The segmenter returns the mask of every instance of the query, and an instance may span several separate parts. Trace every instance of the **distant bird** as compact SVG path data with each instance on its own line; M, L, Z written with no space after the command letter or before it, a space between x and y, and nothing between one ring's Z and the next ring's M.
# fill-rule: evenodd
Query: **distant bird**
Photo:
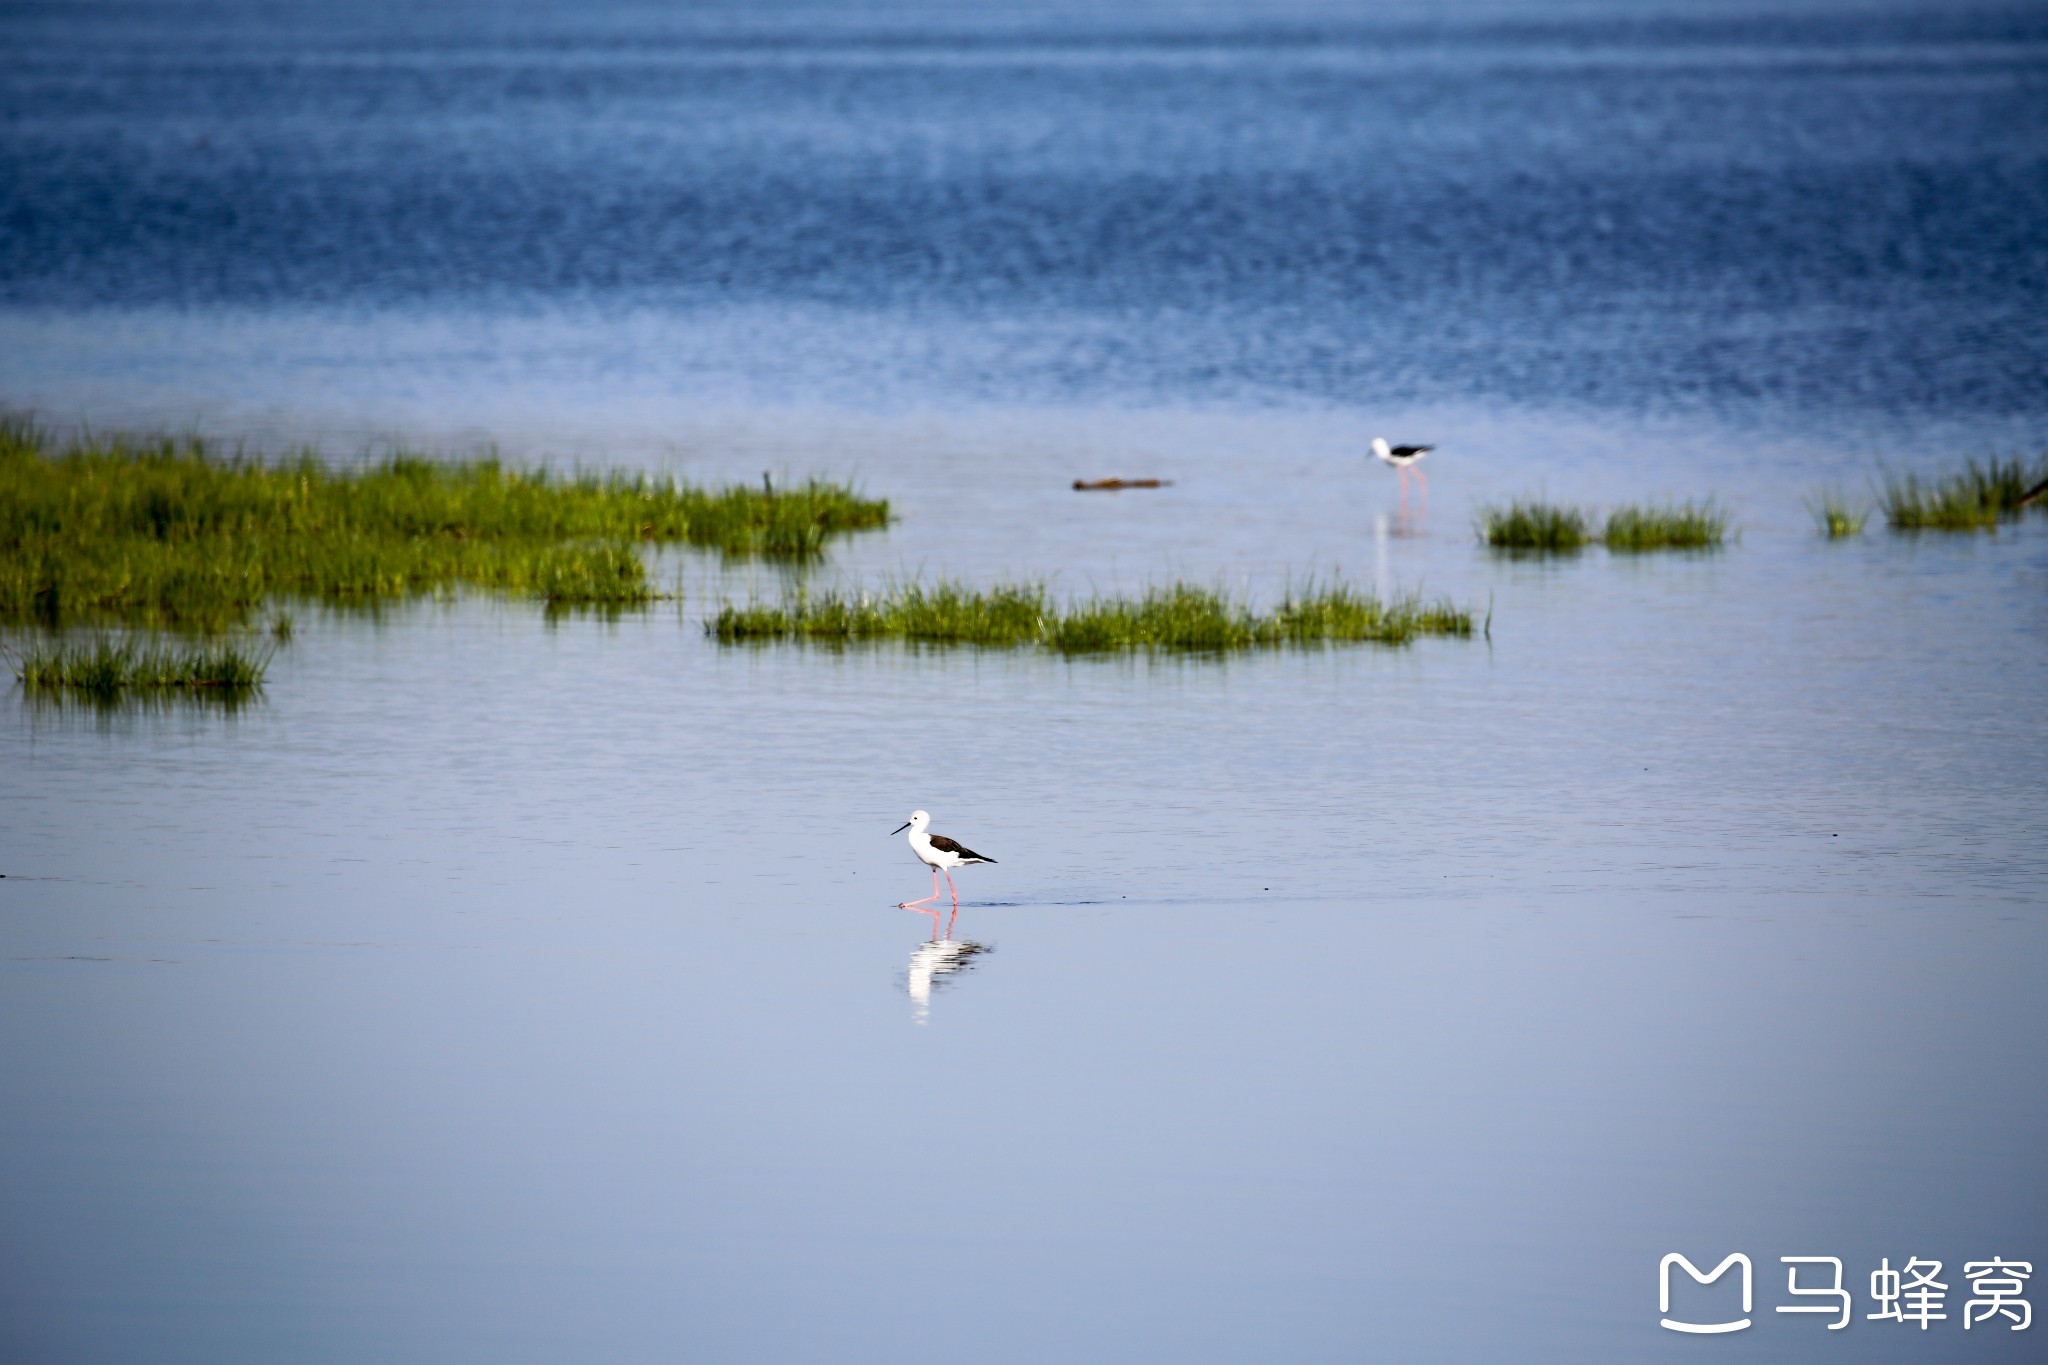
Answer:
M1429 452L1434 449L1434 445L1400 445L1390 446L1384 437L1374 437L1371 443L1371 449L1374 455L1383 462L1395 468L1401 476L1401 488L1404 501L1406 497L1410 467L1415 465ZM1418 469L1414 469L1415 477L1421 482L1423 495L1426 500L1428 491L1426 476Z
M994 859L977 854L948 836L928 834L930 818L926 811L916 810L906 823L890 833L910 832L907 841L914 855L932 869L934 889L931 895L918 901L900 903L898 908L915 909L939 898L938 878L941 871L945 871L948 890L952 893L953 906L957 910L959 903L951 874L952 869L975 863L996 863Z

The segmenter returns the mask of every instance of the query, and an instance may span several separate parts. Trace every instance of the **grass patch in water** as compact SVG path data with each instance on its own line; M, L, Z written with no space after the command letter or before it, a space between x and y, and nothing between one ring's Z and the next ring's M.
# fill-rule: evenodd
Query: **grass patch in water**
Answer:
M1479 514L1481 539L1491 548L1524 552L1573 552L1581 549L1593 539L1590 520L1585 512L1577 508L1529 500L1516 500L1505 505L1482 508Z
M1868 515L1867 507L1850 499L1847 495L1833 489L1825 489L1808 501L1808 509L1821 533L1831 539L1855 536L1863 531Z
M1126 651L1218 652L1264 646L1342 642L1406 643L1422 635L1471 636L1474 614L1446 600L1426 601L1414 595L1385 600L1342 584L1310 585L1263 614L1220 590L1182 583L1152 588L1135 597L1097 596L1060 606L1040 584L1003 584L984 589L943 581L930 586L913 582L866 593L796 592L776 604L724 605L705 627L721 643L782 639L839 643L891 639L923 643L1046 648L1069 654Z
M268 651L250 652L228 643L189 647L100 641L91 644L63 643L31 646L17 661L14 671L24 690L31 694L70 694L96 700L111 700L132 694L181 693L227 699L243 698L260 687L272 657Z
M391 598L467 584L559 604L641 604L656 597L637 543L680 543L737 555L814 556L831 535L886 525L890 507L843 486L813 481L790 488L739 486L713 490L634 473L559 475L510 469L493 458L441 461L403 453L359 469L336 469L304 454L273 463L241 458L194 439L81 439L61 445L24 418L0 418L0 624L112 621L131 626L215 630L241 624L272 594L299 594L336 600Z
M1600 538L1611 552L1636 553L1670 549L1717 549L1724 543L1729 517L1710 500L1659 505L1631 505L1618 508L1608 516Z
M1889 526L1896 530L1976 531L1996 528L2001 519L2022 514L2025 496L2048 477L2048 456L2030 465L2023 459L1968 461L1962 470L1937 478L1923 479L1914 472L1885 472L1879 498Z

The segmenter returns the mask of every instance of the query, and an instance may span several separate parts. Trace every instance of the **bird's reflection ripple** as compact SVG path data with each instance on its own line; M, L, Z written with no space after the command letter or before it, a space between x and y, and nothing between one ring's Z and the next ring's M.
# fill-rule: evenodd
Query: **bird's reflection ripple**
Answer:
M957 913L957 909L941 929L939 915L932 912L932 937L918 945L910 955L905 985L913 1005L913 1021L921 1026L928 1022L931 998L935 990L946 983L944 979L972 969L976 959L992 950L992 945L953 936Z

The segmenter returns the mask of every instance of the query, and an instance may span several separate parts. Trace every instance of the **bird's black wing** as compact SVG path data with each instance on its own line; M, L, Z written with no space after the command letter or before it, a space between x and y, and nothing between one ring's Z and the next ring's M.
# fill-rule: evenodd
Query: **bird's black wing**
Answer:
M983 862L994 864L996 860L979 855L948 836L934 834L929 836L929 843L936 849L954 854L966 860Z
M1418 456L1434 449L1434 445L1400 445L1391 448L1391 454L1398 457Z

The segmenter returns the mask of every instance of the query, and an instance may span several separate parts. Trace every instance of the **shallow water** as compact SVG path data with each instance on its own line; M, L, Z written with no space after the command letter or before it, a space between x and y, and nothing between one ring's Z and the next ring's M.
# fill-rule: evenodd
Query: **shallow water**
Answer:
M761 471L851 473L898 505L895 527L836 546L817 578L1046 576L1063 593L1192 576L1266 598L1314 572L1448 594L1492 612L1491 638L1202 659L1066 660L1028 652L718 648L700 626L720 598L778 591L776 571L685 554L659 566L681 598L612 622L472 598L353 618L306 607L260 701L237 712L0 707L0 1355L33 1361L872 1360L928 1349L997 1360L2031 1360L2034 1334L1961 1327L1965 1260L2047 1258L2047 792L2048 518L1982 536L1817 538L1801 502L1828 481L1859 490L1879 462L2035 447L2042 415L2043 27L2030 11L1822 6L1796 13L1505 6L1438 13L864 10L483 12L268 16L233 7L16 10L0 20L21 60L1 79L0 394L62 420L193 425L270 444L419 440L751 479ZM1593 504L1713 493L1734 511L1740 539L1714 555L1507 560L1475 545L1476 507L1535 490ZM1657 1262L1668 1251L1755 1261L1754 1326L1707 1342L1658 1328ZM891 829L915 806L999 864L966 870L952 923L890 908L927 885ZM1950 1316L1926 1331L1866 1320L1872 1268L1941 1258ZM1857 1319L1845 1332L1779 1313L1786 1255L1841 1256ZM1358 452L1371 431L1438 441L1426 510ZM1165 476L1159 491L1079 495L1072 478ZM1731 1298L1682 1290L1673 1310L1710 1320ZM1618 209L1619 246L1572 248Z

